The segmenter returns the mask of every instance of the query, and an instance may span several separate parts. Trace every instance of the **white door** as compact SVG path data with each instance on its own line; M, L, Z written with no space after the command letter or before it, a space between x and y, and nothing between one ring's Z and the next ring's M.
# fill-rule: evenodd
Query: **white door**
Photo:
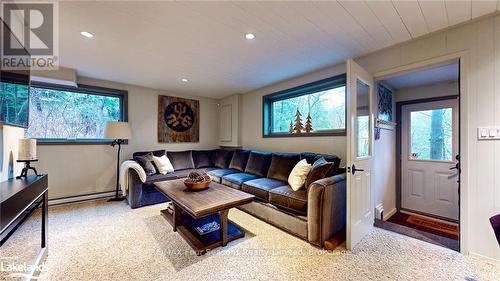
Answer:
M408 210L458 221L459 215L458 153L459 145L458 141L459 127L458 120L459 116L458 107L458 98L406 105L402 106L401 113L401 208Z
M373 196L372 189L373 169L372 165L373 157L373 135L374 121L372 97L373 97L373 79L371 75L352 60L347 60L347 106L348 110L347 127L347 165L348 169L347 178L347 228L346 239L347 249L352 249L366 235L373 229L374 218Z

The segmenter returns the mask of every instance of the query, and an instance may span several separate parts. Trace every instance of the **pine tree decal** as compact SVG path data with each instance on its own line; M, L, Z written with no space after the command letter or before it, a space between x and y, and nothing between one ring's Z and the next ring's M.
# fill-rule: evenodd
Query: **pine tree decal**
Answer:
M293 129L294 131L294 133L301 133L304 128L303 127L301 116L302 116L299 110L297 108L295 119L295 124Z
M307 133L311 133L313 130L312 123L312 119L310 115L310 114L309 112L306 119L305 128L305 132Z
M293 123L294 122L290 121L289 132L291 134L294 132Z

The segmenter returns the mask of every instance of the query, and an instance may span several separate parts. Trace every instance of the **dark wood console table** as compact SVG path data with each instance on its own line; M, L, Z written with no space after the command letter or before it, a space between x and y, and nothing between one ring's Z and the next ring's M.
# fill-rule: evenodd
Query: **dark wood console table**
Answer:
M41 246L33 263L36 266L44 260L47 254L48 200L48 175L42 175L38 176L30 176L20 179L11 179L0 183L0 248L9 238L35 210L41 206L42 217L41 222Z

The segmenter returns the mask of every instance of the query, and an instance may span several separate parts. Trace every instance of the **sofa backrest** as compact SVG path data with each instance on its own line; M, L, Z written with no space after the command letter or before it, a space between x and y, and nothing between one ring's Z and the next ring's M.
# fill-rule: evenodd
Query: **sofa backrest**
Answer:
M193 160L192 152L193 151L190 150L186 151L167 151L167 156L175 170L189 169L193 169L195 168Z
M268 152L265 152L251 151L245 168L245 172L248 173L254 174L260 177L266 177L268 172L272 157L272 153Z
M229 168L234 169L241 171L244 171L246 167L249 156L251 151L249 150L238 150L234 151L233 156L229 165Z
M146 155L150 153L153 153L154 156L160 157L166 154L166 150L164 149L162 150L146 151L134 152L133 154L133 158L137 157L138 156L142 156Z
M295 165L300 161L300 154L296 153L273 153L269 169L267 174L267 178L269 178L287 182L290 174Z
M232 150L218 149L215 152L215 164L214 162L215 167L222 168L228 168L233 155L233 151Z
M215 150L194 150L193 149L192 154L194 165L194 166L197 170L198 168L213 167L215 164Z

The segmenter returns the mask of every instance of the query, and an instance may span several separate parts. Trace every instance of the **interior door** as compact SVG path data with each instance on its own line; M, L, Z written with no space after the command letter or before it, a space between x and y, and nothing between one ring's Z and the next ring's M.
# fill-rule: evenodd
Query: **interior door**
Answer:
M458 155L459 143L458 139L459 127L458 98L406 105L402 106L401 113L401 209L408 210L457 221L459 217L459 210Z
M374 85L372 76L366 71L352 60L347 60L347 106L348 110L347 127L347 212L346 243L347 249L352 249L366 235L370 232L373 227L374 219L374 213L372 185L373 175L373 142L374 134L373 93Z

